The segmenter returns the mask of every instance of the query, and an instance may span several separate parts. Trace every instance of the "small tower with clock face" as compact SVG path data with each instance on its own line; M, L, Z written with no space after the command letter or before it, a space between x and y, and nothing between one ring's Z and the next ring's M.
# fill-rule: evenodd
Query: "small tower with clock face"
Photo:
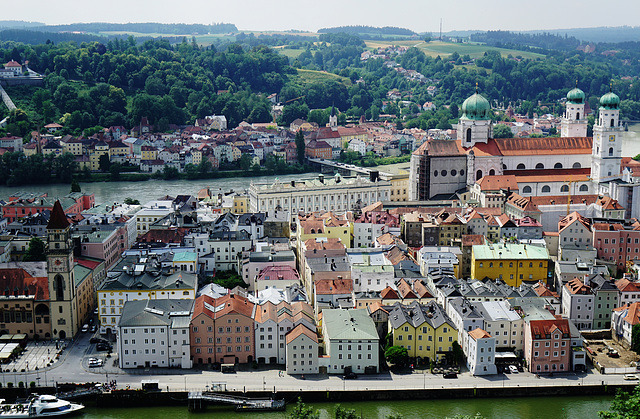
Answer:
M73 337L78 329L76 291L73 270L73 244L70 232L70 224L59 201L55 201L47 228L48 245L47 256L47 263L49 294L51 310L52 331L54 336L63 339Z

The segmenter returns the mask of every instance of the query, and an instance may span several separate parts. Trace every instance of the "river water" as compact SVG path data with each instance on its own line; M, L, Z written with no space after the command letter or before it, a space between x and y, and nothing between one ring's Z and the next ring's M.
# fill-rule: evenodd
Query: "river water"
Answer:
M594 419L598 417L598 411L609 409L611 398L603 396L593 396L585 399L574 397L554 397L520 398L408 401L397 401L342 403L342 407L356 410L358 415L366 419L383 419L392 414L397 414L406 419L446 418L456 415L474 415L479 412L485 418L549 419L566 418ZM189 419L211 417L247 419L252 418L284 419L291 413L293 404L288 406L287 412L259 413L235 413L232 409L208 407L204 413L189 413L186 406L182 407L161 407L128 409L88 407L82 419ZM310 405L319 412L322 419L334 418L335 403L315 403Z

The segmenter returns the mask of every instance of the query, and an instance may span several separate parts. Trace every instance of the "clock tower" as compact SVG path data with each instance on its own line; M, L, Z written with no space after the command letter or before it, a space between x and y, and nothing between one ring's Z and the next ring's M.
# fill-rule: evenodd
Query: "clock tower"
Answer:
M622 145L623 128L619 121L619 110L620 100L618 96L610 90L611 91L601 97L598 118L595 123L593 129L593 143L592 156L591 179L597 183L607 182L615 179L619 179L621 175Z
M79 327L74 274L73 244L70 233L70 224L59 201L55 201L47 228L48 245L47 260L48 283L53 336L62 339L73 338Z

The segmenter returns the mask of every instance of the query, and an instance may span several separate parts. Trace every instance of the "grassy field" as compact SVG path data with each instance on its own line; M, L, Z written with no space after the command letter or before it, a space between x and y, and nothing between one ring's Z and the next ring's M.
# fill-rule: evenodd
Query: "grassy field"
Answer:
M302 85L309 84L317 82L321 82L329 80L335 80L344 84L347 86L351 85L351 82L348 78L339 76L332 73L327 72L310 70L298 69L298 75L294 78L298 83Z
M279 53L289 58L296 58L306 50L302 48L296 49L287 48L286 46L280 46L278 47L274 47L275 50Z
M544 58L544 55L535 53L509 49L492 47L483 44L461 43L454 43L434 41L428 43L413 40L415 41L366 41L366 45L368 49L380 48L384 48L388 46L413 46L419 48L425 52L425 54L434 58L438 56L445 57L455 52L462 56L467 54L472 58L477 58L482 57L485 52L491 50L497 50L501 52L502 56L506 57L509 55L532 59L539 58Z

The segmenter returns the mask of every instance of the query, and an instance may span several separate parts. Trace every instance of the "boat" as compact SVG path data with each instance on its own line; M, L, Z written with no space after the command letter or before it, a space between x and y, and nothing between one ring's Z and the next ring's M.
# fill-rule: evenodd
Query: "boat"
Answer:
M42 395L32 394L27 400L21 403L17 402L13 404L5 404L3 399L0 399L0 418L40 418L58 416L65 416L70 415L84 409L84 405L63 400L51 395Z

